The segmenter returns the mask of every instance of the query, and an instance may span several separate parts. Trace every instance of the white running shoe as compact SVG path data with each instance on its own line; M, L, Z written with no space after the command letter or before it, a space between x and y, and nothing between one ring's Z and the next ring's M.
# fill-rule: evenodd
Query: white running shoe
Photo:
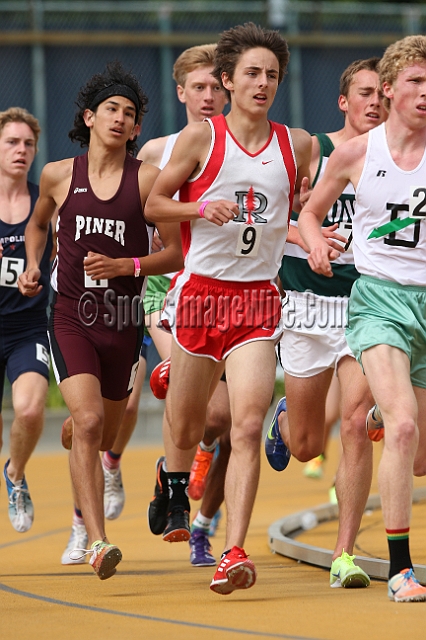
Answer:
M10 521L15 530L22 533L28 531L32 526L34 518L34 509L25 476L19 482L13 483L8 476L7 471L10 460L5 463L4 470L4 475L9 501L8 512Z
M102 465L104 476L105 487L104 488L104 505L105 517L110 520L117 519L120 515L123 509L125 501L125 494L122 482L121 472L120 468L109 470Z
M78 557L74 558L69 556L77 549L86 549L88 542L88 535L84 524L82 525L72 525L71 535L68 541L67 546L62 555L61 560L62 565L84 564L86 560L85 556Z

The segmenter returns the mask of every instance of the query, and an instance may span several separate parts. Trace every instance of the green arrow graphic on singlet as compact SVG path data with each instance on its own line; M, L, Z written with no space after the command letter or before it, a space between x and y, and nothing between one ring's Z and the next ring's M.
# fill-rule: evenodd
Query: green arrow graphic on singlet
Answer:
M389 234L400 230L410 225L415 223L419 218L406 217L408 218L399 218L391 221L373 230L368 237L368 239L379 238Z

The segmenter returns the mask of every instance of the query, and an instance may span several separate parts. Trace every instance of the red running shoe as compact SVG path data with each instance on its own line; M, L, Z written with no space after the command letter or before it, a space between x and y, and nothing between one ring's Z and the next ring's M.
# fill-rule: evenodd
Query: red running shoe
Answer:
M230 594L237 589L247 589L253 586L256 580L256 571L254 563L249 559L244 550L235 545L227 554L223 556L210 585L210 589L217 593L224 595Z
M213 459L214 451L208 452L201 449L200 445L198 445L195 457L191 467L188 490L189 497L194 500L200 500L203 496L205 489L207 475Z
M153 395L158 399L165 399L166 397L169 384L170 368L171 362L170 357L168 357L154 368L150 377L150 385Z

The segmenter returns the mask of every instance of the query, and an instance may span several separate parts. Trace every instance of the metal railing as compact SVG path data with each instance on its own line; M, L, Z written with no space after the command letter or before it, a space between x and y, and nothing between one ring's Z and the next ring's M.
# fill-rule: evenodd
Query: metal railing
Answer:
M291 53L288 75L273 108L274 119L313 130L329 130L337 124L339 116L335 104L338 79L342 70L352 59L381 54L386 46L407 34L426 32L426 4L362 2L311 2L284 0L209 1L139 0L102 1L0 0L0 49L3 63L0 67L0 79L3 89L0 99L0 108L6 108L13 103L25 106L39 118L43 133L35 168L36 177L47 161L68 155L72 150L63 131L71 125L73 102L78 89L92 73L100 70L109 59L119 57L136 69L140 68L144 86L148 87L152 108L144 123L144 138L167 134L183 125L182 106L177 102L171 73L173 61L185 47L216 41L221 31L249 20L280 30L288 41ZM323 94L318 102L318 90Z

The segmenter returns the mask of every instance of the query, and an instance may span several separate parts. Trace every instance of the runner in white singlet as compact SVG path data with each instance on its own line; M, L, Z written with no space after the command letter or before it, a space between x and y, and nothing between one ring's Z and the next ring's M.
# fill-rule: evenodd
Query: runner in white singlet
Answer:
M389 114L387 122L371 132L347 142L333 153L323 178L315 189L299 220L300 233L311 250L309 262L314 271L332 277L330 260L335 257L334 251L325 245L320 234L320 224L326 211L349 180L353 185L357 196L353 228L355 264L361 276L353 286L349 304L349 320L346 334L349 345L362 366L383 419L385 438L379 469L379 484L390 557L388 593L390 599L399 602L426 600L426 589L418 583L413 573L409 547L409 535L412 495L412 475L426 475L426 278L425 179L426 147L426 36L407 36L387 48L379 67L381 84Z
M345 339L346 309L351 289L359 274L355 269L351 243L354 196L353 186L349 183L329 209L323 223L323 230L338 222L338 231L348 237L347 250L333 262L333 279L312 272L308 263L309 254L300 246L288 243L279 274L287 296L283 299L284 332L280 344L280 357L284 369L287 411L281 411L276 419L285 445L298 460L306 461L323 452L326 443L325 422L327 393L334 372L338 377L340 389L341 427L342 454L336 477L336 491L339 504L339 531L333 555L333 563L330 575L330 586L364 587L369 585L369 578L362 569L353 563L352 553L371 484L372 470L372 446L367 437L365 426L365 416L372 404L372 397L367 383ZM354 61L342 74L338 104L345 117L344 127L338 131L314 137L311 173L314 177L313 185L320 183L328 165L339 147L349 139L373 129L385 119L387 114L382 101L377 69L379 58ZM264 442L268 459L274 467L274 427L273 423Z
M302 130L292 130L268 121L268 113L288 62L288 46L278 32L268 31L249 23L223 32L217 46L214 76L221 81L231 101L231 109L226 117L188 126L180 135L168 164L160 175L148 204L150 220L179 221L186 227L183 239L185 269L169 294L166 312L173 334L171 375L167 403L175 449L166 451L169 483L174 486L184 485L196 447L202 436L209 399L222 373L225 359L232 418L232 448L225 486L225 496L228 518L225 552L210 586L213 591L222 594L251 587L256 580L256 569L243 548L258 484L260 461L260 444L263 422L271 401L275 377L274 341L280 332L280 297L271 280L275 280L282 256L294 192L298 192L303 178L309 178L311 143L309 134ZM189 503L184 491L172 493L170 514L165 531L168 536L184 534L188 526ZM173 195L179 188L181 202L172 201ZM176 313L171 313L172 299L177 302Z

